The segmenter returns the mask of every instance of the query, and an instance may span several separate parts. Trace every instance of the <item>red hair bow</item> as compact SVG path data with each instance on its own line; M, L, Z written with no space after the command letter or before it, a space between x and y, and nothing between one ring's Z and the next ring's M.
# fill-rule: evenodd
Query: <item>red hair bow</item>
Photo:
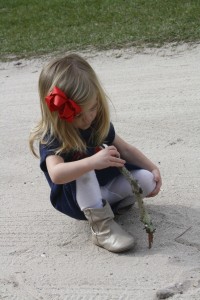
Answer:
M55 86L51 93L45 97L45 100L51 112L56 111L58 111L58 113L61 119L65 119L68 122L73 122L75 116L79 114L81 111L81 107L76 103L72 100L67 97L64 92L62 92L59 88Z

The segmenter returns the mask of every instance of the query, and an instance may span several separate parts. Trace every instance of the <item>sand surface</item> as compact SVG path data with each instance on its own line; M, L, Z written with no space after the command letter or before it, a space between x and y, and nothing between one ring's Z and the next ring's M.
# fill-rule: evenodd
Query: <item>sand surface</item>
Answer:
M90 230L87 222L74 220L56 211L51 205L49 199L49 187L39 168L39 161L31 156L28 147L28 137L30 129L39 118L39 109L37 89L38 76L42 66L49 58L0 63L0 79L1 95L0 126L1 134L0 155L1 183L0 192L1 201L0 218L0 299L41 300L93 299L98 300L129 300L171 299L200 299L200 117L200 45L182 46L148 50L138 53L133 49L127 49L122 51L90 52L83 53L97 72L115 108L111 105L112 120L119 135L140 149L159 166L163 177L163 186L159 196L144 201L156 228L153 247L148 249L147 237L139 218L137 205L126 215L118 217L117 221L136 238L137 244L135 249L123 254L113 254L92 244Z

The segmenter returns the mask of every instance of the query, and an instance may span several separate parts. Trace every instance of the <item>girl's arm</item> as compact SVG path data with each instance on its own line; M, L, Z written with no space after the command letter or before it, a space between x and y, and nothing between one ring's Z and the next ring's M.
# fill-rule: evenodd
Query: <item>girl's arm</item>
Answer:
M98 170L103 169L109 167L123 167L125 163L125 160L121 159L118 151L114 146L110 146L100 151L94 155L77 161L69 162L64 162L63 158L59 156L55 155L51 155L46 158L46 163L48 172L51 179L53 183L58 184L62 184L70 182L76 179L86 173L92 170Z
M119 152L121 157L127 162L135 165L141 168L145 169L149 171L154 175L154 179L156 182L156 186L155 190L148 196L155 196L160 190L162 183L160 172L157 166L150 160L139 150L135 147L131 145L126 142L116 134L115 137L113 144L117 149Z

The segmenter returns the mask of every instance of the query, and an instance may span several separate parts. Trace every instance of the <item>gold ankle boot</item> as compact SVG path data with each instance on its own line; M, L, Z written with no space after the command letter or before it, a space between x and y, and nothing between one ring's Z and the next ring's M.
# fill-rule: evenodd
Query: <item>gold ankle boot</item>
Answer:
M121 215L127 212L134 206L135 202L134 196L129 196L119 201L115 207L114 212L117 215Z
M90 225L92 233L92 239L93 243L108 250L112 252L122 252L128 250L134 246L134 238L129 234L122 229L113 219L114 215L110 206L108 202L104 201L104 206L101 208L87 208L83 210L84 213Z

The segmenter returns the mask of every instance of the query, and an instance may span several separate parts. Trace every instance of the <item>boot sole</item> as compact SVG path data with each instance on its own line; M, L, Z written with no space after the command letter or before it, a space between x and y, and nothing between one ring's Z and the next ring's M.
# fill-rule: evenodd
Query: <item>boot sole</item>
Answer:
M128 251L134 248L135 244L135 241L132 245L124 248L114 250L110 250L96 243L94 243L95 245L106 250L110 252L116 253L120 253Z

